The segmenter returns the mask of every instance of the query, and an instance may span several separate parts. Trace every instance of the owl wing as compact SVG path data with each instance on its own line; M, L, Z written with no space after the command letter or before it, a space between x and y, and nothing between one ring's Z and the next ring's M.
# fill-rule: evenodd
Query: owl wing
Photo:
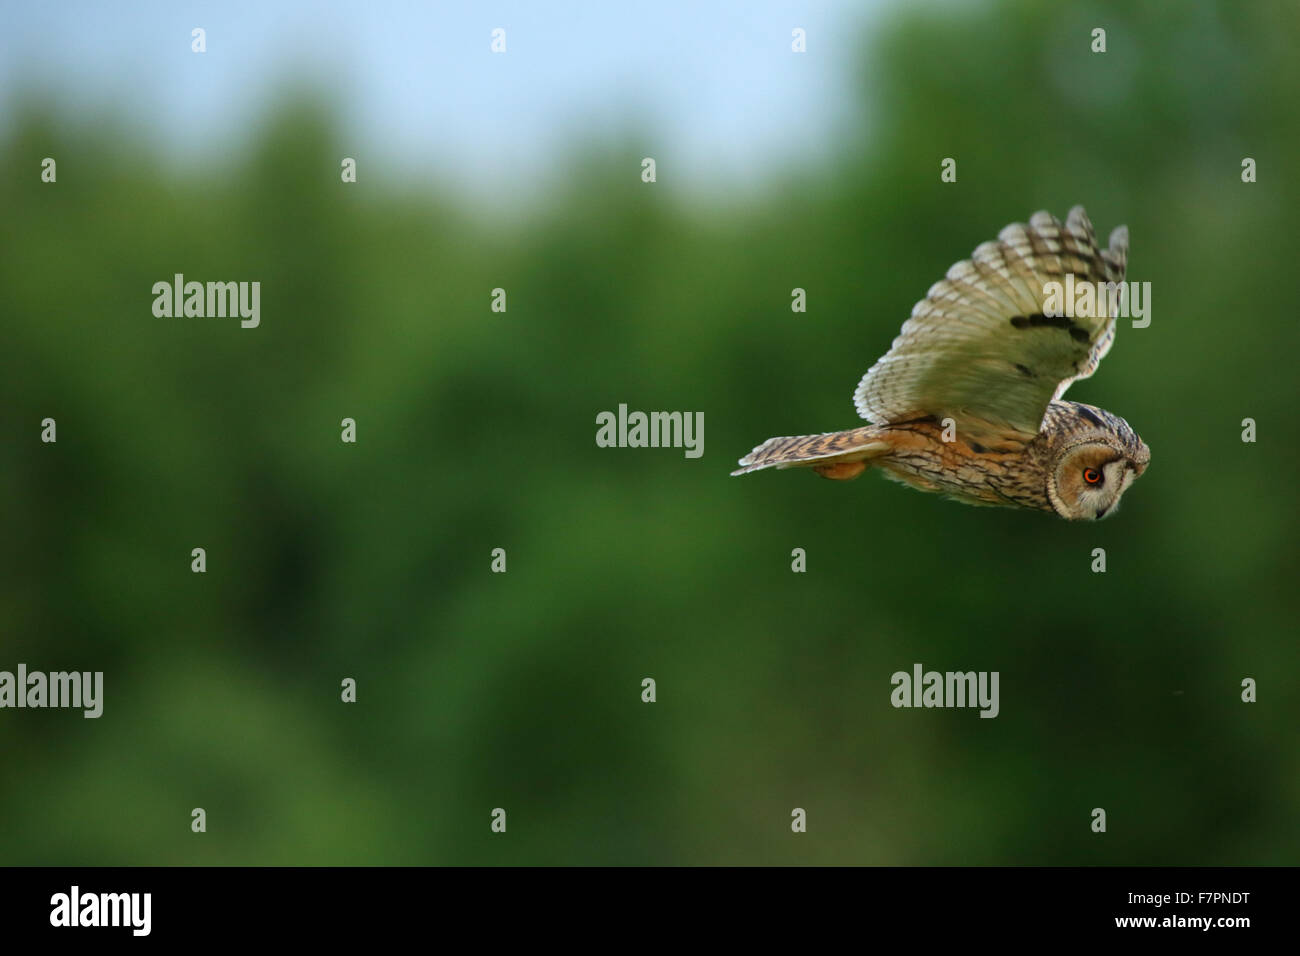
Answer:
M1122 283L1125 273L1128 243L1126 227L1113 230L1107 250L1098 249L1093 228L1082 206L1070 210L1065 224L1046 212L1036 212L1026 224L1007 225L995 240L981 244L970 259L955 264L915 307L889 351L863 377L853 397L860 416L879 426L923 417L952 418L964 434L998 436L1014 433L1026 438L1038 433L1048 403L1061 395L1072 381L1090 376L1113 343L1118 302L1112 294L1094 302L1093 317L1045 316L1046 285L1073 276L1073 283ZM1064 311L1064 297L1058 296L1052 311Z

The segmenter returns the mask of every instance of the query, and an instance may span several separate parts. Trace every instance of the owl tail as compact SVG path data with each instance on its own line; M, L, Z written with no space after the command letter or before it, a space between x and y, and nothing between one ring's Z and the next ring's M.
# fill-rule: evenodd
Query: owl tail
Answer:
M865 465L837 469L830 466L842 463L861 463L886 454L892 446L881 438L881 430L873 425L849 430L812 435L779 437L769 439L739 461L740 468L730 473L735 476L767 468L813 467L826 477L839 478L854 478L865 469Z

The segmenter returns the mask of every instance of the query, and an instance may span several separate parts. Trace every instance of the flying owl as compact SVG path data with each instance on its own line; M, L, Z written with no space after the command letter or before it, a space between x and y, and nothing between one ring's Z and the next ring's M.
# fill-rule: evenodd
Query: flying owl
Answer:
M915 307L889 351L864 375L853 397L859 415L872 424L844 431L769 439L741 460L733 476L767 468L809 467L825 478L853 479L874 465L892 479L969 504L1025 508L1056 513L1069 520L1096 520L1114 512L1124 492L1149 464L1150 450L1124 419L1096 407L1060 399L1072 381L1091 376L1113 343L1128 249L1128 232L1122 225L1111 232L1108 249L1099 249L1086 211L1076 205L1064 223L1042 210L975 249L972 259L955 264ZM1086 282L1099 291L1089 315L1065 316L1056 306L1060 294L1050 283L1073 289Z

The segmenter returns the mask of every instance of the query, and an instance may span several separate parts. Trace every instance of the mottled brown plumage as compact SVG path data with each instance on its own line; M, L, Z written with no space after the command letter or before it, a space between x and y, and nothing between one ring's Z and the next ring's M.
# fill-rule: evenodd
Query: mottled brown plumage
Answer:
M810 467L826 477L845 481L874 466L895 480L970 504L1017 507L1054 512L1068 519L1098 519L1114 511L1121 495L1150 462L1149 449L1123 419L1090 405L1059 400L1069 383L1092 374L1114 341L1118 302L1108 295L1094 315L1065 316L1044 310L1049 282L1123 283L1129 238L1124 226L1112 231L1108 249L1100 250L1083 207L1074 207L1064 224L1045 212L1035 213L1028 223L1007 226L996 241L979 245L971 260L960 262L916 305L889 352L865 375L855 394L855 407L872 424L840 432L769 439L740 461L736 475L766 468Z

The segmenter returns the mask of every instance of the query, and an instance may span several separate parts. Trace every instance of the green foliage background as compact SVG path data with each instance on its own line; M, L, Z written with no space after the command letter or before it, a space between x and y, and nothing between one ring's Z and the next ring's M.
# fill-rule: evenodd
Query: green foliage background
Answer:
M385 176L386 156L366 158L357 186L338 183L338 157L355 154L320 101L290 96L269 110L251 148L200 169L160 166L124 120L73 121L37 98L10 98L20 115L0 147L0 316L2 320L0 668L104 670L106 705L99 721L62 711L0 711L0 862L28 864L639 863L1294 864L1300 791L1296 633L1296 403L1300 13L1294 4L1107 5L1079 10L1009 1L988 7L902 11L862 49L860 132L827 168L787 174L761 195L715 200L682 190L664 158L654 187L639 182L639 158L656 150L633 133L574 147L569 185L528 215L500 220L453 195ZM1154 461L1115 519L1096 525L950 503L881 481L824 482L802 472L728 478L733 461L764 437L853 426L850 392L932 281L1009 221L1082 202L1102 235L1123 221L1133 234L1129 278L1153 284L1152 326L1125 328L1100 372L1070 394L1124 415L1152 447ZM912 666L1001 671L1001 716L891 708L889 675ZM152 283L172 276L262 281L262 325L151 316ZM705 412L705 454L595 447L595 413L619 406ZM1110 52L1089 53L1088 31L1106 25ZM58 158L58 185L39 183L41 157ZM341 677L359 680L359 703L339 703ZM489 833L491 808L508 809L508 835ZM792 287L809 289L808 314L789 312ZM508 549L508 574L488 573L493 547ZM943 156L958 158L958 183L939 183ZM508 289L509 313L488 312L494 286ZM342 417L358 420L358 445L339 442ZM207 809L209 833L190 833L190 808ZM808 810L808 834L790 834L791 808ZM38 442L45 416L58 419L58 444ZM1239 701L1244 676L1259 680L1259 703ZM639 702L642 677L658 680L658 703ZM1240 182L1242 157L1258 160L1259 183ZM208 549L208 573L189 572L194 546ZM808 573L790 573L791 548L807 549ZM1108 810L1107 834L1089 831L1091 808ZM1107 549L1108 573L1089 572L1092 548ZM1258 443L1239 440L1245 416L1258 420Z

